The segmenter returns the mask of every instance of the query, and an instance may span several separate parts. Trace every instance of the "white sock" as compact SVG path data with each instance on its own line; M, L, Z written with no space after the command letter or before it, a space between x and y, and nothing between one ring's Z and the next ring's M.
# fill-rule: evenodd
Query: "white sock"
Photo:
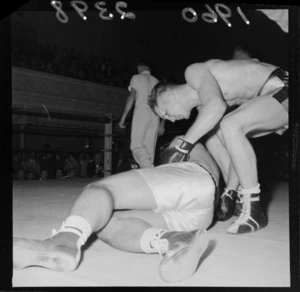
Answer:
M83 245L91 234L92 233L92 229L90 223L84 218L80 216L69 216L62 224L62 225L59 231L57 232L54 230L53 234L61 232L69 232L77 234L80 238L81 240L81 244Z
M145 230L140 239L140 246L143 252L148 253L157 253L154 242L160 238L166 231L162 229L152 227Z
M259 194L261 190L260 189L260 185L259 183L256 187L247 189L240 188L239 192L244 195L257 194Z

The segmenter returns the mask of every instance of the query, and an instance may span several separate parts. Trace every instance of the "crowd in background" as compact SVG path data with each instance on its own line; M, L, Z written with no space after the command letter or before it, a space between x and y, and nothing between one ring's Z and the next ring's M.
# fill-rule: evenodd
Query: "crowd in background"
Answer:
M12 55L12 65L55 74L96 82L102 84L127 88L130 79L132 74L126 65L117 64L111 59L104 56L96 55L87 55L72 48L63 48L53 44L38 44L31 40L24 38L20 35L13 35L11 51ZM103 152L93 153L64 153L42 152L21 152L19 151L14 153L12 166L13 170L13 179L17 180L50 179L85 178L95 178L104 176ZM288 164L288 151L287 146L275 149L271 152L266 153L261 145L257 154L260 175L272 180L288 180L289 167ZM138 167L131 155L121 152L113 155L112 173L117 173ZM246 58L253 57L253 51L250 55L250 50L239 45L239 49L244 51L249 54Z
M104 177L104 155L102 151L92 153L87 151L78 153L69 153L45 151L38 152L18 151L13 152L12 168L13 180L35 180L58 179L85 178L94 178L96 179ZM254 143L254 147L258 160L258 169L259 175L262 181L288 181L289 177L289 155L287 147L277 146L271 151L262 147L258 147ZM118 173L132 169L139 168L133 157L131 152L127 149L127 151L112 151L111 172L113 174ZM159 164L159 157L170 142L165 143L159 143L157 148L155 165Z
M64 76L86 80L106 85L118 87L127 88L129 82L132 75L127 65L118 64L112 59L102 55L88 55L73 48L62 48L57 45L51 44L50 43L40 44L20 36L13 36L11 52L12 54L12 65L25 68L51 73Z
M13 172L13 178L16 180L33 180L38 179L42 180L49 179L61 179L72 178L103 177L103 155L100 151L92 155L88 153L81 153L77 154L73 153L67 153L35 152L24 152L18 151L13 154L12 170Z
M58 179L85 178L100 178L104 177L104 157L103 152L96 152L93 154L85 152L77 153L45 152L32 152L16 151L13 153L12 168L13 180L35 180ZM129 152L127 153L121 152L117 154L114 154L114 158L112 162L112 173L117 173L138 167Z

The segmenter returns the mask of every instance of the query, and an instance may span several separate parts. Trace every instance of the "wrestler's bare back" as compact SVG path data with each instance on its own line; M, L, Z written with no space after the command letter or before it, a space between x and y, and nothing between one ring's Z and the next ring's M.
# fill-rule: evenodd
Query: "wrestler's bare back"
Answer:
M268 78L271 73L276 67L273 65L264 63L254 60L233 60L225 61L214 59L215 60L210 60L204 63L197 63L188 67L187 70L192 67L193 73L194 75L198 70L200 77L206 69L207 73L211 73L218 83L224 99L228 106L239 105L255 97ZM201 78L199 78L199 82L201 83Z

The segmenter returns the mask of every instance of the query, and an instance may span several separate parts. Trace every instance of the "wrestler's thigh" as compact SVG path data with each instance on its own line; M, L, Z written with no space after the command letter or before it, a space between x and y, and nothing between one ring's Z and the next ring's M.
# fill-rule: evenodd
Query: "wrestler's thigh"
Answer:
M222 119L225 121L231 120L232 125L239 125L245 133L260 130L269 133L288 124L288 114L281 104L271 96L267 95L268 96L259 96L238 107L238 108L231 112Z
M132 170L107 177L104 179L94 183L95 184L107 188L110 192L113 198L114 202L114 209L153 209L157 208L156 202L152 193L148 186L144 180L136 170Z
M168 228L164 218L163 215L153 212L155 211L149 210L124 210L120 211L115 211L112 218L115 219L121 219L136 218L141 219L147 222L152 226L158 228L162 228L167 230Z

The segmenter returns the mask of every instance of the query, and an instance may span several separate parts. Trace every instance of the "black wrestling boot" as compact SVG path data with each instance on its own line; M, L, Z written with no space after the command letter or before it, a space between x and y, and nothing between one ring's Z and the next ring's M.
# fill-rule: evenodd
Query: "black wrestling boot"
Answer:
M259 229L263 228L267 226L267 219L263 211L260 201L260 193L256 194L242 195L241 198L242 210L240 215L237 220L230 225L227 230L228 233L239 234L253 232Z
M242 193L241 195L238 191L237 196L237 198L235 206L235 209L233 215L236 216L240 216L240 215L242 211Z
M219 221L225 221L232 217L233 213L234 212L237 198L237 191L233 190L227 190L225 189L220 198L218 206L215 213L216 219Z

